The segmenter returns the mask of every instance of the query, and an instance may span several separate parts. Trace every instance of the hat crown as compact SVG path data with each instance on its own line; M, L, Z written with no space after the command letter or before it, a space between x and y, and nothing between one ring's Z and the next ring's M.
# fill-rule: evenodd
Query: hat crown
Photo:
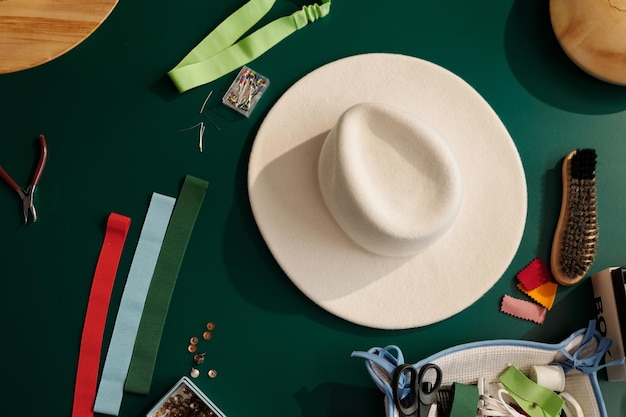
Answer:
M359 103L344 112L326 137L318 162L318 178L323 198L332 216L347 235L356 243L368 251L385 256L406 256L418 253L443 236L454 222L462 203L462 181L459 166L451 149L443 137L423 120L392 106L375 103Z

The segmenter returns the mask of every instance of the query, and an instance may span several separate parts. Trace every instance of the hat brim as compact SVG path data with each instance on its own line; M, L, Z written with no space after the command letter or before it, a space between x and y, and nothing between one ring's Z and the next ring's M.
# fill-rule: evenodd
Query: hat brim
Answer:
M285 273L304 294L323 309L350 322L373 328L396 329L420 327L446 319L468 307L483 295L501 278L515 255L523 234L527 209L527 194L524 170L514 142L493 109L470 85L446 69L418 58L386 53L372 53L343 58L314 70L290 87L271 109L258 130L250 156L248 177L249 197L254 218L269 249ZM463 177L464 195L460 213L450 230L436 242L418 255L398 258L375 255L356 245L339 227L324 204L317 180L317 166L320 149L327 134L344 111L353 105L362 102L386 103L413 113L438 130L449 143L458 161Z

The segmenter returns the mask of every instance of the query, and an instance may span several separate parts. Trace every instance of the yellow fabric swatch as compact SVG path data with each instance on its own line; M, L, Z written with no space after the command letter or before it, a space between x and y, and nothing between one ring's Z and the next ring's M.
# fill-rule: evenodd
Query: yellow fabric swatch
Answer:
M541 305L549 310L552 308L557 292L558 284L551 282L547 282L532 290L528 290L520 283L517 284L518 289L530 297L535 301Z

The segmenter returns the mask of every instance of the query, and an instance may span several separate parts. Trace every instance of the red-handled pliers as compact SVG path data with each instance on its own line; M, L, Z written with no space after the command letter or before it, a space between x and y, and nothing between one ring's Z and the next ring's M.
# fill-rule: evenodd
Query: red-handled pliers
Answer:
M23 208L24 222L28 223L28 214L30 210L32 216L33 222L37 222L37 215L33 200L36 187L41 177L47 158L47 145L44 135L40 135L39 138L41 151L39 160L31 181L28 187L25 189L19 186L7 173L0 165L0 177L6 181L18 194L22 200Z

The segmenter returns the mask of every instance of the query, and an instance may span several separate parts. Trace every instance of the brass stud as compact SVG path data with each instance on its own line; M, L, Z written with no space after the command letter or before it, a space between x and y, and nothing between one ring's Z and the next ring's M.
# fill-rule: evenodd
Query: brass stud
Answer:
M205 331L202 336L204 340L210 340L212 337L212 333L209 331Z
M197 348L197 346L193 344L188 345L188 349L187 347L188 352L192 353L196 352Z
M198 337L194 337L196 336L192 337L191 336L189 343L192 345L196 345L199 341Z
M215 378L217 375L217 371L214 369L212 369L208 371L207 374L210 378Z
M215 329L215 324L212 322L208 322L206 325L207 330L211 331Z

